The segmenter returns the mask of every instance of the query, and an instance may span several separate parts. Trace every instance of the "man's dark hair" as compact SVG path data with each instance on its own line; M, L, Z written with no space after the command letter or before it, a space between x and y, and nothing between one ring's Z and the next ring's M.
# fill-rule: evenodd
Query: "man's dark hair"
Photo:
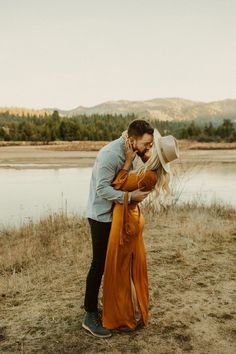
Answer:
M142 119L135 119L129 124L127 132L128 134L128 136L138 137L142 137L145 133L152 135L154 131L154 130L151 126L146 120Z

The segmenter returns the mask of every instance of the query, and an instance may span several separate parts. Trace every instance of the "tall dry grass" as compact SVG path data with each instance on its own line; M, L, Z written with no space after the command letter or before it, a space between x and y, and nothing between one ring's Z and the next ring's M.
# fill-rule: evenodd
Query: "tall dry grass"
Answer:
M158 214L147 208L143 210L145 217L145 231L143 236L145 241L149 273L150 303L150 319L148 328L128 335L114 334L110 340L95 339L87 335L81 327L86 276L91 260L91 244L88 224L86 219L75 215L69 215L64 211L53 213L36 224L29 222L18 228L3 228L0 233L0 309L1 313L0 332L0 347L3 353L131 353L156 353L157 347L160 353L180 353L187 351L198 354L206 352L204 348L208 347L208 353L220 353L219 349L226 348L227 354L233 353L232 344L234 336L235 314L232 309L232 285L235 278L233 263L236 235L235 231L236 212L234 208L217 204L209 206L192 203L160 210Z

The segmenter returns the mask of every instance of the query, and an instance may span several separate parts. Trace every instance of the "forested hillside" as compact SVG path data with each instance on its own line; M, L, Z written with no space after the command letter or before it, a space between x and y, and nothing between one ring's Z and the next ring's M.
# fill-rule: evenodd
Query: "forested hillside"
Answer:
M117 114L113 115L109 114L101 115L95 114L90 116L80 115L69 118L60 116L57 110L50 114L46 113L42 116L26 114L21 116L7 112L0 112L0 140L11 141L44 141L46 142L58 140L64 140L68 141L77 140L92 140L94 141L105 140L109 141L117 138L133 119L138 118L133 114L129 114L125 116ZM179 139L194 139L200 141L226 141L231 142L236 141L236 127L234 123L226 117L221 124L213 124L211 121L206 123L193 121L177 121L151 120L152 126L157 128L162 135L172 134Z

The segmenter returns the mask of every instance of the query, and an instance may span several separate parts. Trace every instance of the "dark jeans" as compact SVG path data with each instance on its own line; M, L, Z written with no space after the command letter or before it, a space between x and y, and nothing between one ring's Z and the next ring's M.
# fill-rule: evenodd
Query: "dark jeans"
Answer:
M86 289L84 301L84 307L85 311L90 312L97 311L98 307L98 296L104 270L106 255L107 247L111 226L111 222L99 222L95 220L88 218L90 226L92 242L92 250L93 252L91 265L86 279Z

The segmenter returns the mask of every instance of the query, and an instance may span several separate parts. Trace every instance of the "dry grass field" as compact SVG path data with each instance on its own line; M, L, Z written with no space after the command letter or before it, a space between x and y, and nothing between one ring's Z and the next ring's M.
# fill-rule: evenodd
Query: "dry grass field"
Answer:
M131 333L121 333L114 329L112 338L104 339L97 339L86 333L81 324L84 312L83 305L85 282L91 255L91 245L87 220L76 215L68 216L65 211L59 214L51 214L37 224L30 222L18 228L0 230L0 353L63 353L67 354L80 353L105 353L178 354L182 353L205 354L235 354L236 336L235 280L236 276L235 264L236 246L236 210L222 205L214 205L210 207L194 204L181 206L176 206L153 215L151 210L145 210L145 231L143 235L145 241L149 275L150 303L149 325Z

